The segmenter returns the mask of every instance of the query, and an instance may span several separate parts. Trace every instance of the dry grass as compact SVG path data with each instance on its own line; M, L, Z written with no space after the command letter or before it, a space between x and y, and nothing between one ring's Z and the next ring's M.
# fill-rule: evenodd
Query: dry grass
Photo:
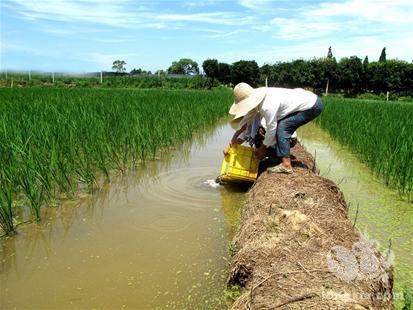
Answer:
M294 161L294 171L292 175L263 173L249 193L249 198L244 210L240 228L233 241L236 250L232 260L231 271L228 280L228 284L241 284L242 293L232 306L235 309L300 309L304 308L325 309L393 309L391 300L374 298L380 293L391 296L392 286L391 271L380 265L385 275L381 280L363 279L347 282L340 279L329 271L326 258L332 247L339 245L351 249L354 243L360 240L360 234L354 230L348 218L346 202L339 188L330 180L323 178L312 172L315 166L312 157L299 144L293 149ZM374 249L374 255L380 258L380 253Z

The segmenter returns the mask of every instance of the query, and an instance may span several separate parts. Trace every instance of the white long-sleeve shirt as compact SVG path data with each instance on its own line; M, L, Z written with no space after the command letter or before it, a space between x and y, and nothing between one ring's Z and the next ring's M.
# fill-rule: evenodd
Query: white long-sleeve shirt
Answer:
M259 112L258 112L253 119L251 124L249 125L248 125L247 129L238 136L239 139L245 140L249 137L253 138L254 139L258 132L259 127L263 127L266 131L267 128L265 120L261 115ZM297 134L295 130L290 137L293 138L297 138Z
M261 114L265 120L267 128L263 144L268 147L276 143L276 133L278 121L290 114L300 111L304 111L310 109L315 103L317 99L317 95L309 91L300 88L292 89L269 87L266 96L260 105L246 114L241 121L239 125L239 129L243 127L245 124L250 125L254 120L257 113Z

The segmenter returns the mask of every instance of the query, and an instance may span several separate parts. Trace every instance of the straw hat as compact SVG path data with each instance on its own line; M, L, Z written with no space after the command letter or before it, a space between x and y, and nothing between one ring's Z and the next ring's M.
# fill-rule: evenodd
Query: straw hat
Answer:
M230 109L229 114L234 115L234 119L236 119L244 116L250 111L256 107L262 102L266 95L267 89L264 87L254 89L246 83L242 83L237 84L234 88L234 94L235 100L233 104Z

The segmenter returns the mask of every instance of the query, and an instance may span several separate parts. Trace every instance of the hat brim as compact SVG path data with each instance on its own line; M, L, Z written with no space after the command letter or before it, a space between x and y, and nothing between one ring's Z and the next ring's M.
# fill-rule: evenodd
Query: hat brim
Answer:
M259 88L254 89L250 96L249 96L243 100L237 103L234 102L231 107L229 111L229 114L234 115L234 120L244 116L250 111L256 107L263 101L265 97L267 92L267 88L263 87Z

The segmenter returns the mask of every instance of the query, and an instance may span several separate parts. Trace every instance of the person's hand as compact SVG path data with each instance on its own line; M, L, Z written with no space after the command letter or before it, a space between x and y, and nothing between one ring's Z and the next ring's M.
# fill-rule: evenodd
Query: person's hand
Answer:
M260 160L264 158L265 158L267 148L264 144L260 146L255 152L255 156Z
M230 142L230 146L236 146L242 144L244 141L245 140L238 138L233 139L235 138L233 138Z
M266 129L264 127L260 126L258 130L258 135L262 138L264 138L266 133Z
M227 146L223 151L224 156L225 156L229 154L230 146Z

